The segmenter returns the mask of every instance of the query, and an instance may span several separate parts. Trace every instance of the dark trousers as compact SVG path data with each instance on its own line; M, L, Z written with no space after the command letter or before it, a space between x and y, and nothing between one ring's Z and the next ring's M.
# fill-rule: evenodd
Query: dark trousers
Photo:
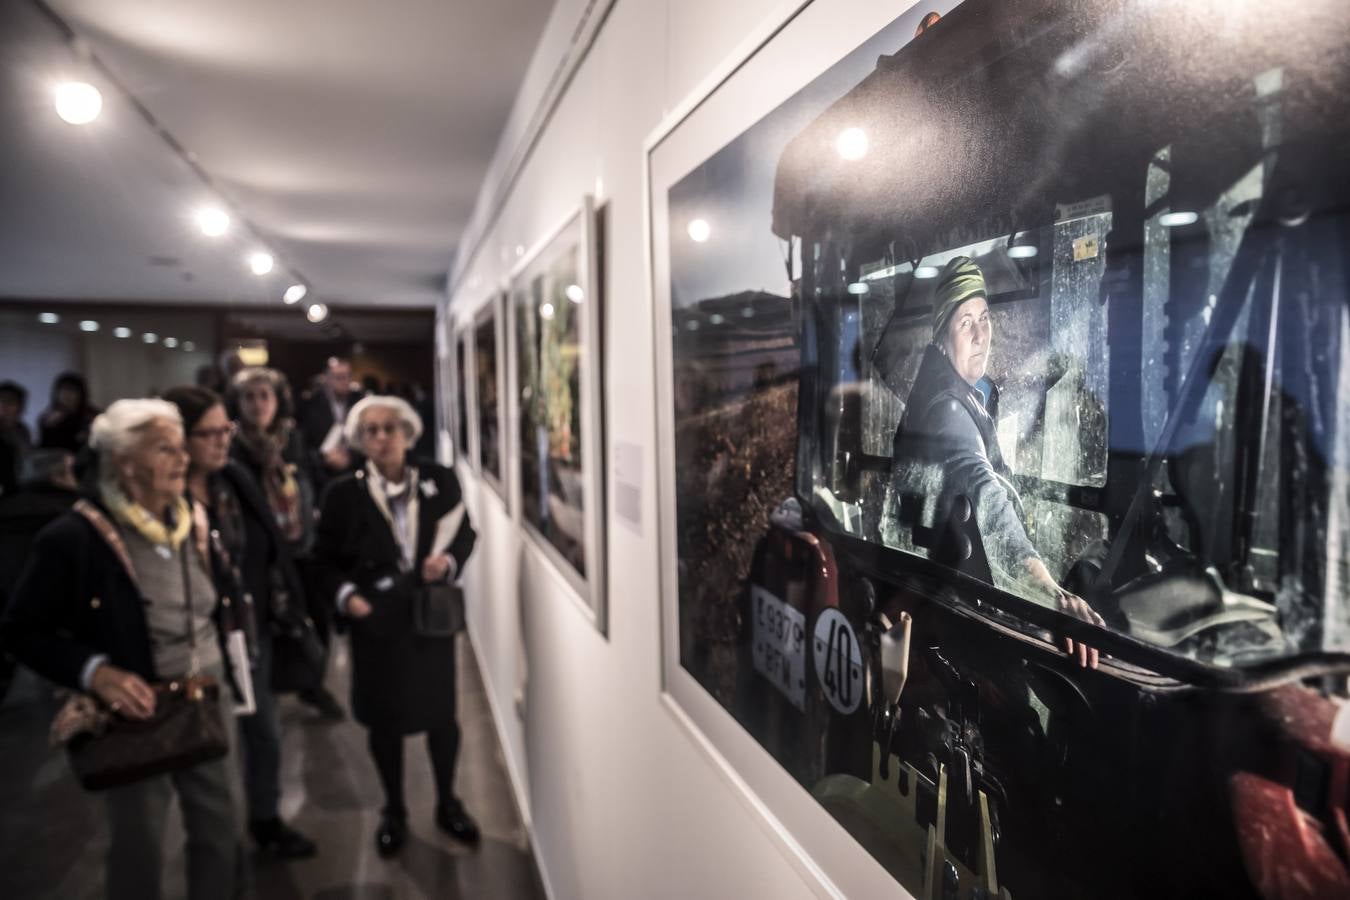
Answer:
M265 625L259 629L257 640L258 658L253 673L253 685L256 703L256 713L239 718L244 766L244 783L250 822L278 817L281 741L281 732L277 699L271 688L272 636Z
M371 728L368 733L369 745L386 796L385 813L394 816L406 816L403 788L403 751L404 735L397 731ZM452 808L459 806L453 787L455 766L460 740L460 731L456 721L452 720L447 724L426 732L428 749L436 784L438 806Z

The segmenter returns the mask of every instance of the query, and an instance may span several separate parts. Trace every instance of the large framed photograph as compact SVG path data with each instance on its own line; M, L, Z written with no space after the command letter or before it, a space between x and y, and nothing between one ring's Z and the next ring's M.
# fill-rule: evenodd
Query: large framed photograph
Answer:
M515 480L519 515L526 531L571 586L583 611L602 632L606 629L603 488L604 478L600 399L600 306L597 287L594 212L589 196L579 211L530 251L512 274L510 296L513 374Z
M1141 0L963 0L897 8L850 0L816 0L778 17L648 140L648 207L657 364L663 687L668 705L823 894L854 896L1097 898L1350 896L1346 818L1350 753L1346 683L1350 665L1350 292L1343 255L1350 196L1344 179L1350 10L1341 0L1160 4Z
M485 481L506 501L506 432L503 426L505 420L504 364L502 323L505 299L502 292L495 292L474 317L473 360L477 439L478 469Z

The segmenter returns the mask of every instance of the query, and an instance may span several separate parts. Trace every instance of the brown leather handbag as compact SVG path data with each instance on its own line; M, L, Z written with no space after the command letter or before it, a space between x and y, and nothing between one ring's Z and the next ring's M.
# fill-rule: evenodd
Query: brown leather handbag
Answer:
M52 729L53 740L66 745L73 770L84 788L93 791L132 784L149 778L217 759L228 754L229 741L220 700L221 687L216 679L197 672L195 631L193 627L192 596L188 568L189 547L181 547L186 613L186 627L191 659L189 674L152 685L156 698L154 715L145 721L126 718L105 708L101 701L84 694L73 696L58 714ZM119 535L103 515L90 504L76 507L112 546L136 582L135 575Z

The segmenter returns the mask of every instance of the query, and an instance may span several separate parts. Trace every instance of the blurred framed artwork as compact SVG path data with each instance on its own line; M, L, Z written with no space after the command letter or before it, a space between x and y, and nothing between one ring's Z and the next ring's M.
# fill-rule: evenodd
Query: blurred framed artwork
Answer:
M508 496L506 488L507 468L506 459L505 392L502 388L505 382L503 321L505 292L495 292L480 308L473 320L473 384L476 419L478 469L483 478L505 502Z
M527 534L570 586L583 612L602 632L606 629L603 442L600 379L600 313L597 287L594 209L588 196L578 211L529 251L511 276L509 299L511 339L515 508Z

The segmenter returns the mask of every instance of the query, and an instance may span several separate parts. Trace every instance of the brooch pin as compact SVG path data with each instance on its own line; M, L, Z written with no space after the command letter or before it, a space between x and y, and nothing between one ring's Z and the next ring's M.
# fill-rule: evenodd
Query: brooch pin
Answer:
M438 492L436 484L431 481L423 481L419 483L419 488L424 497L429 499L437 496Z

